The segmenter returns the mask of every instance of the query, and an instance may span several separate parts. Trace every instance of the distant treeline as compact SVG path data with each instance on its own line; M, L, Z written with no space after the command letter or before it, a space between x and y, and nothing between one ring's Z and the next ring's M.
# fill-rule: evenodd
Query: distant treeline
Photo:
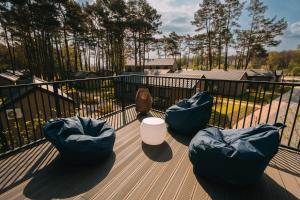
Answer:
M1 38L2 44L6 46L9 55L1 58L1 65L9 60L9 67L13 69L24 68L29 69L32 74L44 77L49 80L58 79L64 79L68 78L68 72L80 70L110 70L118 74L122 71L125 61L125 55L127 52L127 47L133 49L134 55L139 57L141 63L141 58L145 57L145 50L153 38L154 35L158 33L158 28L161 23L160 16L155 9L148 4L146 0L131 0L127 1L121 0L112 1L108 0L98 0L91 4L80 4L72 0L45 0L41 1L33 0L6 0L0 2L0 14ZM1 46L0 54L4 54L6 50Z
M171 55L187 63L185 66L189 67L190 57L195 59L196 66L209 70L213 68L222 68L226 70L230 67L241 69L247 69L250 65L255 68L258 63L257 61L264 60L268 57L265 47L277 46L281 42L277 36L282 35L284 30L287 28L287 23L284 18L278 19L276 17L268 18L265 13L267 8L261 0L252 0L246 4L246 2L238 0L204 0L199 4L199 8L194 15L194 19L191 23L196 26L196 35L179 36L174 32L160 39L156 43L157 54L160 55L162 51L165 56ZM249 17L249 24L243 24L242 28L238 22L242 12L246 12ZM234 56L229 56L229 50L234 51ZM179 58L184 57L184 59Z
M208 70L215 68L222 68L226 70L230 67L245 69L259 65L270 56L264 48L278 45L280 41L277 36L282 35L288 24L284 18L278 19L274 17L270 18L265 15L267 8L261 0L252 0L246 4L243 0L204 0L199 4L199 8L194 15L194 19L191 23L195 26L196 35L182 35L172 32L167 35L161 35L160 29L161 21L161 15L145 0L98 0L90 4L79 4L72 0L22 0L18 1L7 0L0 3L0 20L1 32L0 59L0 67L16 69L25 67L34 75L41 76L49 80L68 78L68 72L80 70L96 71L109 70L119 75L122 71L127 59L132 59L143 69L145 60L151 57L175 57L179 62L179 66L191 67L191 58L195 59L196 65ZM239 26L239 19L242 12L247 12L249 19L249 25ZM231 49L235 52L233 57L228 54Z

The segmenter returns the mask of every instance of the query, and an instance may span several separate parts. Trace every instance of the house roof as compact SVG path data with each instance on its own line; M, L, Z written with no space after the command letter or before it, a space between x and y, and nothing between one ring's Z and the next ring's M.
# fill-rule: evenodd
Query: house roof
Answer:
M15 71L11 70L8 70L6 71L17 76L21 77L30 75L30 72L28 70L24 69L19 69L21 70L13 70Z
M245 75L245 71L227 71L215 69L214 69L210 71L197 70L189 71L177 71L173 74L178 74L178 76L187 76L201 78L213 79L222 80L242 80L242 79Z
M5 71L7 72L0 73L0 77L1 77L12 82L16 82L20 80L29 80L30 76L28 75L30 75L28 71L29 70L14 70L16 71L10 70Z
M41 90L42 92L46 92L49 94L54 94L54 90L53 86L49 85L32 85L25 88L22 88L11 97L7 98L6 102L3 103L0 108L0 111L4 110L9 106L23 98L27 96L32 92L36 91L37 90ZM63 99L69 101L73 101L73 99L59 89L58 90L58 96ZM47 83L44 80L34 77L33 82L34 83Z
M15 82L20 78L20 77L13 74L9 72L3 72L5 73L0 73L0 77L1 77L10 81Z
M185 70L179 70L175 71L173 74L172 72L172 76L177 77L184 77L199 78L206 78L203 72L204 71L196 70L191 71Z
M154 76L160 75L164 75L170 72L170 69L144 69L144 72L123 72L123 75L156 75Z
M47 85L43 84L45 85L38 85L37 88L41 88L43 90L47 92L54 93L54 87L51 85ZM57 89L59 97L66 98L64 99L72 101L72 98L65 93L64 93L59 89ZM48 82L44 80L36 77L34 77L33 82L34 83L46 83Z
M89 77L96 77L98 76L94 73L96 72L82 71L76 71L78 72L74 72L73 71L72 76L77 79L81 79Z
M250 69L246 71L248 77L274 77L274 73L271 71L269 71L261 69Z
M125 81L126 83L145 84L152 86L164 87L181 88L191 89L194 88L199 81L200 80L192 79L169 79L176 76L172 76L169 72L168 74L153 77L151 76L147 77L143 76L128 76L125 77ZM164 77L170 77L170 78L162 78ZM133 75L135 73L130 73ZM137 74L135 74L135 75L139 75ZM162 76L164 76L163 77L159 77Z
M160 58L156 59L152 59L145 61L145 66L173 66L175 64L176 60L173 58ZM125 65L126 66L135 66L135 60L131 59L129 61L128 59Z
M170 69L145 69L144 71L146 75L165 75L169 73L170 71Z
M283 75L283 71L281 70L275 70L275 75L278 76L282 76Z
M242 80L244 76L247 76L246 72L240 71L231 71L219 70L213 69L215 70L208 71L204 71L204 74L207 79L211 79L226 80Z

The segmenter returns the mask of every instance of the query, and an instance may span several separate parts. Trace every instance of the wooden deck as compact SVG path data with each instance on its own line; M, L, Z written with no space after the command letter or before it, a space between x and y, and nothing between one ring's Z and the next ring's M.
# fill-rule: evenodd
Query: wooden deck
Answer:
M139 136L139 128L140 120L132 108L107 119L117 130L117 136L113 154L106 162L101 165L74 167L64 165L57 157L57 151L47 142L14 155L0 161L0 199L59 199L63 198L88 199L139 199L168 199L243 199L300 199L300 154L283 149L273 159L262 178L255 186L246 189L229 187L224 185L216 185L205 180L196 178L187 154L189 139L168 135L165 143L159 146L149 146L142 143ZM159 113L151 112L153 116L164 117Z

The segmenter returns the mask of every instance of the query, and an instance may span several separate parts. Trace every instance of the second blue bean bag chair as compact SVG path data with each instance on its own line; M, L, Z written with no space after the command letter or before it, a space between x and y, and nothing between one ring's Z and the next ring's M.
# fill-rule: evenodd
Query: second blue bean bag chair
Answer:
M189 99L185 99L180 101L175 105L172 106L166 110L165 120L169 127L171 131L183 135L193 135L197 133L201 129L206 128L210 118L213 102L213 97L207 92L199 92Z
M50 141L58 150L62 158L66 161L70 163L77 164L86 164L99 161L109 156L113 152L113 148L115 140L115 130L103 120L99 120L93 119L76 116L69 118L63 118L52 120L45 124L43 128L46 139Z
M281 124L272 125L257 125L259 126L243 129L222 130L215 128L209 128L199 131L189 144L189 157L194 167L194 171L196 175L206 177L217 182L223 182L241 186L255 183L262 175L269 162L278 151L279 143L279 130L284 126Z

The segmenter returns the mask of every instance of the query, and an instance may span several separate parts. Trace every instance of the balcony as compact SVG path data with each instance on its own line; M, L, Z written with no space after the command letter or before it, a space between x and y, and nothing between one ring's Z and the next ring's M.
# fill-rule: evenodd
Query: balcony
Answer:
M300 199L300 191L299 116L299 98L298 91L299 85L287 83L243 82L191 79L187 78L153 77L127 76L129 77L112 77L95 79L36 84L10 87L2 87L0 91L9 94L2 102L1 128L5 141L2 150L0 165L0 199L58 199L63 198L86 199ZM151 147L143 144L139 136L139 124L142 119L135 111L133 99L137 87L148 87L155 101L154 108L149 115L163 118L165 108L174 103L179 99L188 97L198 90L207 90L214 94L213 112L210 125L225 128L247 127L259 123L285 122L288 126L281 134L281 146L278 153L270 163L261 180L255 185L246 189L215 184L202 179L196 179L187 155L188 145L191 138L181 137L177 135L168 134L165 143L156 147ZM44 140L41 128L44 122L50 118L73 115L75 113L84 116L106 119L117 131L114 153L104 164L92 166L80 166L74 167L63 165L58 158L58 154L54 147ZM237 91L239 86L245 92L237 93L232 91ZM227 93L225 87L226 83L229 87ZM27 94L21 99L23 93ZM11 103L8 99L15 100Z

